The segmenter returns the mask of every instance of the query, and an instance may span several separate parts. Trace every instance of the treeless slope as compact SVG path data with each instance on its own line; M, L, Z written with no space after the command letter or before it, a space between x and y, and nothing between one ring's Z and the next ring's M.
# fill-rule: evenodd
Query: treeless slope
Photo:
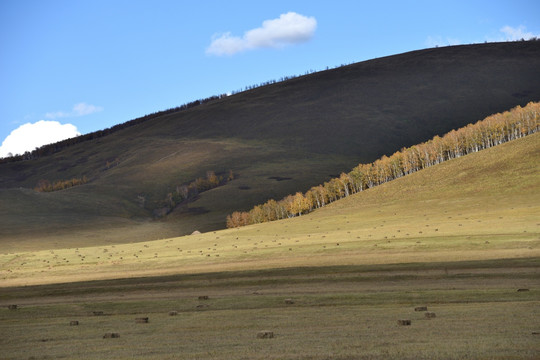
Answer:
M379 157L481 119L487 116L540 98L540 41L459 46L424 50L372 60L309 75L251 90L180 112L163 116L95 140L81 143L37 160L0 165L0 237L3 242L18 243L40 239L50 245L65 246L83 238L86 244L142 240L221 228L225 225L225 216L233 210L247 210L256 204L319 184L361 162L369 162ZM226 185L202 194L197 201L182 206L160 222L148 222L167 194L177 186L204 175L208 169L224 174L233 169L238 178ZM30 190L42 178L52 180L84 176L90 179L89 184L49 194L39 194Z

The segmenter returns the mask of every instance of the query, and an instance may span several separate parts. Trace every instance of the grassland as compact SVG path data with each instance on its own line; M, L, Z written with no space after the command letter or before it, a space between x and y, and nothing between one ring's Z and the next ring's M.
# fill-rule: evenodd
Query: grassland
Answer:
M224 228L226 215L233 210L247 210L272 198L278 199L296 191L304 191L362 162L370 162L381 156L479 120L489 115L540 99L540 42L532 41L428 49L358 63L262 87L211 102L179 113L169 114L98 139L67 148L53 155L34 160L0 165L0 246L8 251L33 248L39 239L44 249L127 243L189 234L195 230L206 232ZM232 169L239 177L227 185L202 194L196 202L182 205L166 218L153 222L152 211L175 186L205 175L207 170L225 174ZM40 179L63 180L83 176L91 180L88 184L48 194L39 194L31 191Z
M181 272L198 272L264 268L275 268L291 266L362 264L472 260L538 256L540 200L539 135L535 134L526 138L435 166L332 204L309 215L272 223L147 242L117 245L41 250L39 242L31 252L3 253L0 257L4 284L30 284L45 281L74 281L86 279L115 278L152 273L158 275Z
M247 227L146 242L59 249L1 253L0 324L2 356L11 359L48 358L237 359L531 359L539 358L540 271L540 134L534 135L438 165L339 201L306 216ZM431 320L413 308L424 305L437 316ZM274 331L274 339L256 339L256 333L262 330ZM102 339L105 332L119 332L119 339ZM149 316L149 324L135 324L135 317ZM398 326L398 319L411 319L411 326ZM19 304L19 310L7 310L8 304ZM80 320L80 326L68 326L71 320ZM93 311L103 311L105 316L92 316ZM200 295L209 295L209 300L197 300ZM295 304L284 304L289 297ZM178 316L167 316L174 309Z
M540 308L538 301L538 261L520 260L445 264L448 270L442 271L441 264L423 265L310 268L176 276L104 282L96 282L13 289L10 301L19 303L18 311L0 307L2 358L10 359L49 358L98 359L178 359L495 359L533 359L539 356L538 334ZM414 308L421 304L437 316L428 320L423 312L415 312ZM260 330L274 331L274 339L256 339ZM102 339L106 332L118 332L120 339ZM411 326L398 326L397 319L411 319ZM135 323L136 317L149 317L148 324ZM531 287L529 292L517 292L518 287ZM79 326L69 326L72 320L79 320ZM104 316L94 316L93 311L103 311ZM200 295L207 295L209 300L197 300ZM177 311L178 316L168 316L169 311ZM295 304L285 304L285 299L292 299Z

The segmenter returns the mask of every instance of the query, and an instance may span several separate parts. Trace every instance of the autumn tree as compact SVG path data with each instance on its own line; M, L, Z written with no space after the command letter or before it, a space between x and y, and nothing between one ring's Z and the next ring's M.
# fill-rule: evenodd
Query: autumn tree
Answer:
M322 207L329 203L386 182L440 163L535 133L540 129L540 103L530 103L523 108L519 106L509 111L489 116L482 120L459 129L450 131L442 137L436 136L426 142L402 149L389 157L384 156L369 164L360 164L352 169L349 173L343 173L337 178L333 178L321 185L313 187L304 194L298 192L294 195L289 195L279 201L270 200L262 206L258 205L249 212L249 223L275 220L304 214L314 209ZM227 218L227 225L245 223L245 216L235 212Z

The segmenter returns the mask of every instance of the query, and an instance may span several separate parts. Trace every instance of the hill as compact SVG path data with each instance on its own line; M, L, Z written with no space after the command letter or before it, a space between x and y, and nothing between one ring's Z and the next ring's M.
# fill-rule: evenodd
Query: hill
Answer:
M340 200L306 215L290 219L183 237L139 243L0 254L0 265L4 287L13 284L28 284L118 278L171 274L315 266L372 265L403 263L470 261L501 259L539 258L540 253L540 162L540 132L532 135L437 165ZM36 240L33 247L37 250L43 246Z
M0 236L4 249L34 249L37 240L46 248L140 241L190 233L195 230L208 231L225 227L225 216L233 210L246 210L257 204L317 185L361 162L370 162L379 157L481 119L491 114L540 99L540 41L459 46L422 50L363 62L292 79L219 99L179 112L169 113L99 138L68 147L52 155L29 161L0 164ZM224 177L231 169L237 177L224 185L203 193L190 202L183 203L167 216L153 220L156 209L162 208L167 195L179 185L190 183L210 170ZM52 181L84 176L91 180L84 185L49 193L38 193L32 190L41 179Z
M171 359L175 358L324 359L332 358L401 359L537 359L538 345L540 230L540 132L498 146L439 164L335 202L308 215L245 227L148 242L0 254L0 331L3 337L3 354L12 359L76 357L82 359L107 358ZM256 338L263 329L274 337L267 339ZM120 336L113 339L105 338L111 331ZM43 247L36 239L35 248Z

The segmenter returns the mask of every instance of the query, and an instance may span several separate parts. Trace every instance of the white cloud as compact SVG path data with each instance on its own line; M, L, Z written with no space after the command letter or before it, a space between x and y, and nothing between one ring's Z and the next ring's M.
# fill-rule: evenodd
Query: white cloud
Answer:
M84 103L79 103L73 106L73 113L77 116L81 116L88 115L94 113L99 112L103 110L103 108L98 106L93 105Z
M520 39L528 40L535 37L538 38L540 37L540 34L534 34L531 32L527 32L525 26L521 25L520 26L516 28L507 25L500 29L500 30L504 35L505 36L504 40L509 41L522 40Z
M57 121L49 121L41 120L35 123L27 123L12 131L5 139L0 147L0 157L6 157L12 155L22 154L27 151L31 151L38 147L48 144L54 143L62 140L78 136L80 134L75 125L69 124L62 124Z
M58 112L49 112L45 114L45 117L49 119L54 119L59 118L68 117L71 115L68 113L60 111L56 111Z
M449 46L460 45L461 41L457 39L453 38L448 38L450 37L443 38L440 36L428 36L428 37L425 42L426 46L428 47Z
M71 112L58 111L56 112L50 112L45 114L45 117L49 119L54 119L68 117L76 117L83 116L102 111L103 109L102 107L89 104L84 103L79 103L74 105Z
M206 53L212 55L232 55L239 52L259 48L279 48L291 44L296 44L308 41L313 37L317 24L315 17L307 17L293 12L289 12L285 14L281 14L279 18L264 21L261 27L246 31L242 37L234 36L229 32L219 35L214 35L210 46L206 49Z

